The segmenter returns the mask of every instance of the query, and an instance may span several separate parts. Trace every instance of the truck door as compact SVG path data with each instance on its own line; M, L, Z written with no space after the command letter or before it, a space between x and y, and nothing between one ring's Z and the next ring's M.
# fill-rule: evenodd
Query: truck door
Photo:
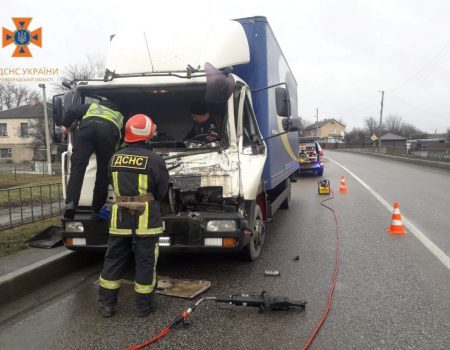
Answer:
M243 86L239 98L239 102L237 124L237 132L239 152L241 186L241 190L246 200L252 200L256 199L258 189L267 155L266 146L261 135L254 113L249 93L247 88Z

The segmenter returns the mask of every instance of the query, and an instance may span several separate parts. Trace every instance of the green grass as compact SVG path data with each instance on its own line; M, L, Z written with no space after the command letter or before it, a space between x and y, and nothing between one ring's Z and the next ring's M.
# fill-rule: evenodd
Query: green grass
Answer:
M43 204L49 204L47 203L57 202L62 199L62 190L61 186L56 183L51 183L41 186L18 188L11 188L7 190L0 190L0 208L19 207L22 202L22 206L28 206L32 203L35 205L41 205L41 199Z
M0 173L0 189L4 189L8 188L21 186L26 185L42 184L44 183L61 182L61 175L50 175L28 174L19 174L15 175L10 173Z
M12 254L23 249L28 248L28 244L24 242L29 239L38 233L50 226L60 226L61 222L59 217L55 217L53 218L47 219L33 223L1 231L0 232L0 257Z

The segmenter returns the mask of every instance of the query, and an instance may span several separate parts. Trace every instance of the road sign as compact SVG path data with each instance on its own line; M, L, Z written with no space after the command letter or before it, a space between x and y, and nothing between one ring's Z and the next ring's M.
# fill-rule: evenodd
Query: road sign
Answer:
M379 138L374 134L371 136L371 140L374 142Z

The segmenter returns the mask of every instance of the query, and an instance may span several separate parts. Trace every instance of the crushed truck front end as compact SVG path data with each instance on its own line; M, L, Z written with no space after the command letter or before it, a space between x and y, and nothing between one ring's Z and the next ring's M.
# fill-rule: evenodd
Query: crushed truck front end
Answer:
M190 79L186 85L186 80L178 80L178 84L169 84L174 78L167 78L163 83L161 78L146 77L132 80L126 79L109 82L87 82L78 86L74 94L74 102L85 103L96 96L103 96L118 103L124 110L126 116L131 114L130 109L138 106L139 110L152 115L158 127L159 136L151 141L151 148L165 159L170 177L169 189L166 198L160 203L162 214L164 231L160 238L161 250L180 251L240 251L249 244L252 232L249 221L249 214L257 194L265 158L265 149L259 135L260 151L252 156L252 149L249 145L245 153L242 134L245 91L249 90L242 81L236 89L237 92L216 107L223 121L222 140L205 144L195 141L183 140L192 125L192 120L189 115L189 104L204 97L206 86L206 78ZM92 216L90 205L95 182L96 160L93 154L86 171L79 204L73 220L63 219L64 241L67 248L74 250L85 250L106 249L108 239L108 222ZM69 141L68 150L63 156L63 179L64 185L68 183L72 145ZM243 174L243 162L252 167L252 174ZM111 185L107 202L112 204L115 200ZM155 107L159 106L158 112L146 112ZM235 116L235 104L240 113ZM157 79L157 86L149 84ZM140 105L136 105L136 100L143 101Z

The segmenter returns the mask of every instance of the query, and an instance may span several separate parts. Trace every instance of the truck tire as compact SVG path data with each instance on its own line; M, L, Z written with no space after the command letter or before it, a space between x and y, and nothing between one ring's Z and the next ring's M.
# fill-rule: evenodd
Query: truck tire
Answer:
M296 183L297 181L297 172L296 172L292 174L289 178L291 182L292 183Z
M290 208L291 196L291 183L289 179L286 180L287 185L286 185L289 190L287 198L281 203L280 208L284 209L288 209Z
M243 250L243 256L244 260L249 261L254 261L260 256L262 247L264 243L265 237L265 225L264 220L260 206L257 204L255 204L255 211L253 223L253 227L252 238L250 242Z

